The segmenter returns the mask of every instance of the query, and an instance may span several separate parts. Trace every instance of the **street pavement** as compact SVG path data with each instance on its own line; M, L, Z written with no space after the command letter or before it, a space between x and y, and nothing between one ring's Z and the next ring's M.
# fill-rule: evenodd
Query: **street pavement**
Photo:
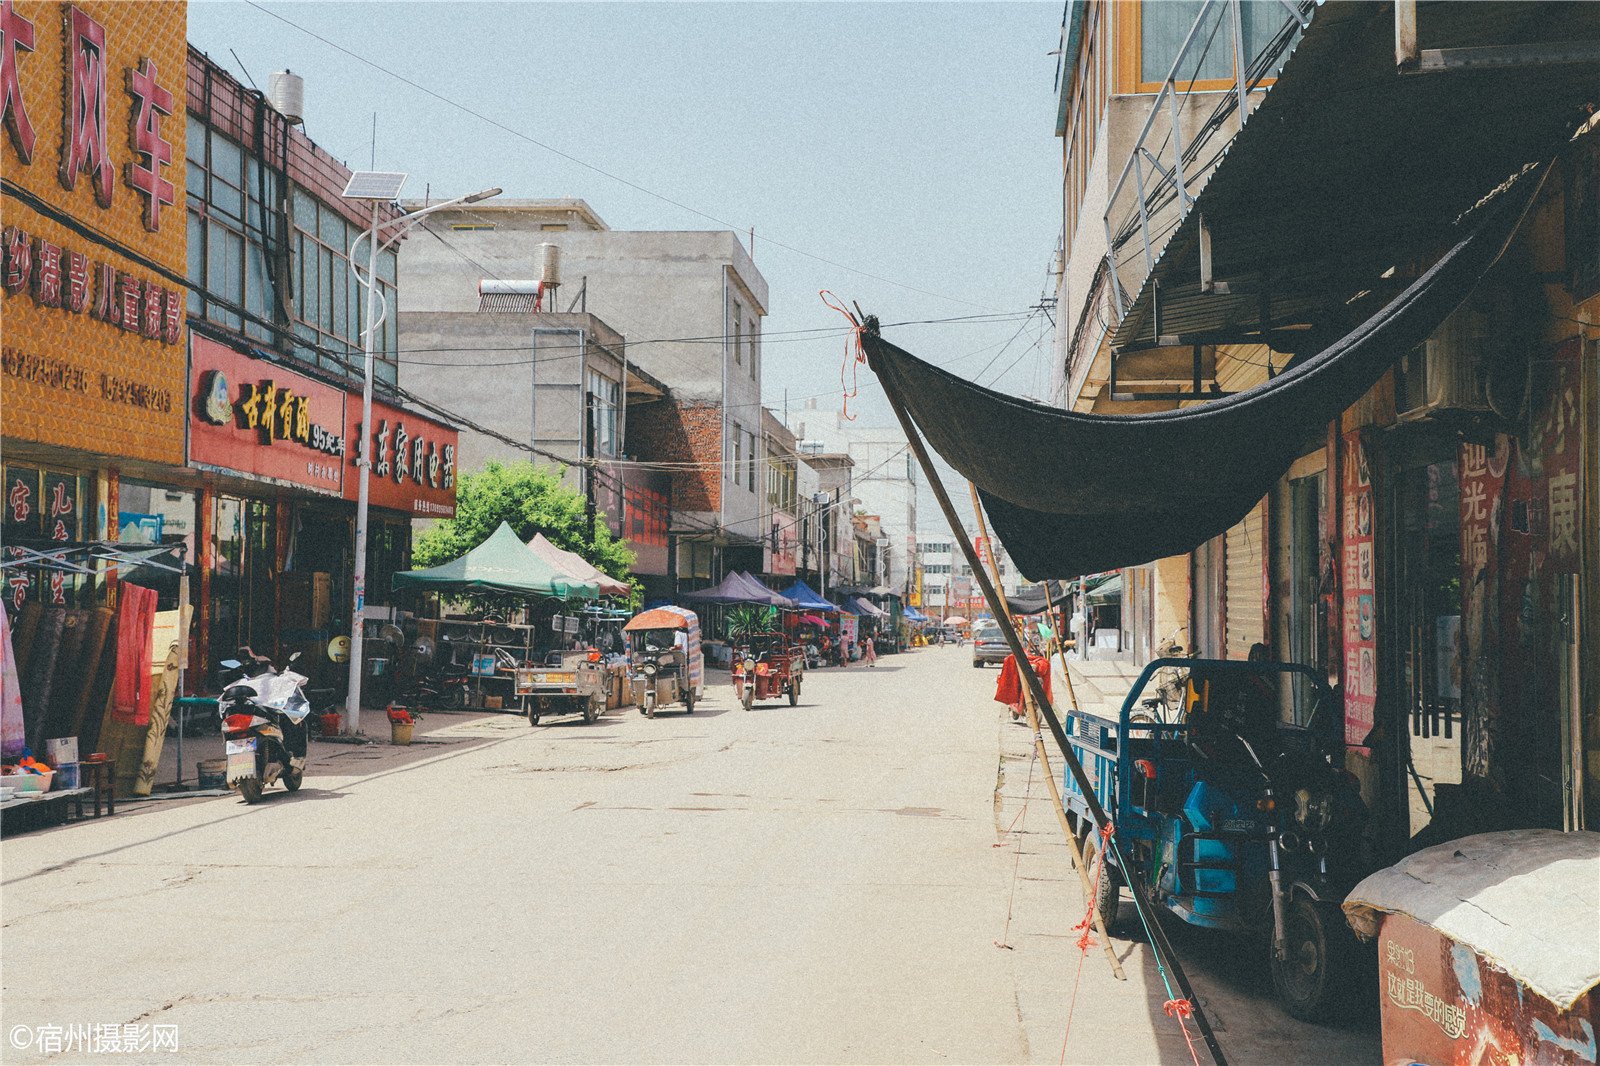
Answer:
M1098 948L1080 962L1072 927L1085 912L1025 729L992 699L995 671L971 669L970 648L930 648L807 675L798 708L776 699L742 711L721 675L692 715L611 710L595 725L557 717L534 729L513 714L429 714L412 746L315 744L305 787L249 808L234 796L128 803L115 816L8 838L1 844L0 1062L321 1063L1191 1062L1145 949L1112 933L1129 980L1114 981ZM1247 948L1172 932L1233 1063L1378 1062L1373 1018L1328 1028L1290 1022L1245 960ZM115 1053L93 1044L113 1024L177 1048ZM73 1044L55 1055L41 1051L54 1026Z

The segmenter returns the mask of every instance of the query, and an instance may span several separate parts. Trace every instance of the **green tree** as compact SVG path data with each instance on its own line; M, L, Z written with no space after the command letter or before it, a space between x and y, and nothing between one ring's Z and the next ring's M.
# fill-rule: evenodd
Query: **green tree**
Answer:
M414 565L422 569L451 561L485 541L503 521L507 522L524 542L540 532L559 548L575 552L609 576L627 582L636 557L623 541L616 539L604 523L604 512L597 512L593 539L589 536L583 496L560 483L566 468L555 464L538 466L527 460L504 463L491 459L481 471L460 476L457 487L456 514L421 534L413 550Z

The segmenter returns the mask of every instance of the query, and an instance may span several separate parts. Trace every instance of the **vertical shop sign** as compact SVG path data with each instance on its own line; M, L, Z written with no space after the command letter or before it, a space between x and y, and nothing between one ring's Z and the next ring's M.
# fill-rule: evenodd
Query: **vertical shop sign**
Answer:
M1462 616L1461 622L1463 773L1471 777L1491 778L1496 744L1502 658L1490 650L1500 648L1500 544L1503 536L1505 478L1514 445L1510 438L1501 433L1493 450L1477 444L1461 444L1459 454Z
M109 156L107 125L106 33L104 27L75 5L69 8L67 44L67 90L64 102L60 176L61 185L69 191L74 189L80 172L89 172L96 202L103 208L111 207L115 168Z
M1345 741L1352 747L1365 748L1367 736L1374 726L1377 683L1374 534L1374 467L1361 431L1346 433L1342 477L1343 507L1342 556Z

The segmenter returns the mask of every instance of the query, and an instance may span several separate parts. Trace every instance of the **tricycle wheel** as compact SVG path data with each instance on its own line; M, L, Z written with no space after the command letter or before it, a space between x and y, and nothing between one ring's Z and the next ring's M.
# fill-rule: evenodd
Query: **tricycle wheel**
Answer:
M1095 886L1094 910L1108 933L1113 927L1118 915L1120 899L1121 875L1117 867L1106 860L1096 882L1095 866L1100 850L1101 839L1097 833L1091 832L1086 839L1083 851L1085 866L1091 881Z
M586 724L593 724L600 716L600 707L599 698L595 696L591 696L586 702L583 711L583 717Z
M694 711L695 698L692 686L687 691L685 696L686 712L691 715Z
M651 718L655 717L656 700L655 693L646 693L643 712L647 717Z
M527 717L530 727L537 726L540 721L540 714L538 710L530 708L527 713Z
M1285 1012L1298 1020L1312 1022L1325 1018L1344 979L1343 973L1354 954L1339 909L1318 904L1300 894L1287 904L1284 915L1286 958L1279 960L1269 941L1270 967L1275 991Z
M749 711L752 707L755 696L755 689L753 685L745 687L742 698L742 703L744 710Z
M800 682L797 678L790 682L788 690L788 695L789 705L792 707L798 704L800 688Z

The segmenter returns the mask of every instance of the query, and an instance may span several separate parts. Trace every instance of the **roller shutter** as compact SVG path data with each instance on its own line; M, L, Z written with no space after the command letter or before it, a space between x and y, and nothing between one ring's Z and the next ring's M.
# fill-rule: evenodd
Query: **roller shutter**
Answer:
M1246 660L1251 645L1265 640L1264 583L1264 546L1266 501L1264 498L1244 519L1225 533L1225 658Z

